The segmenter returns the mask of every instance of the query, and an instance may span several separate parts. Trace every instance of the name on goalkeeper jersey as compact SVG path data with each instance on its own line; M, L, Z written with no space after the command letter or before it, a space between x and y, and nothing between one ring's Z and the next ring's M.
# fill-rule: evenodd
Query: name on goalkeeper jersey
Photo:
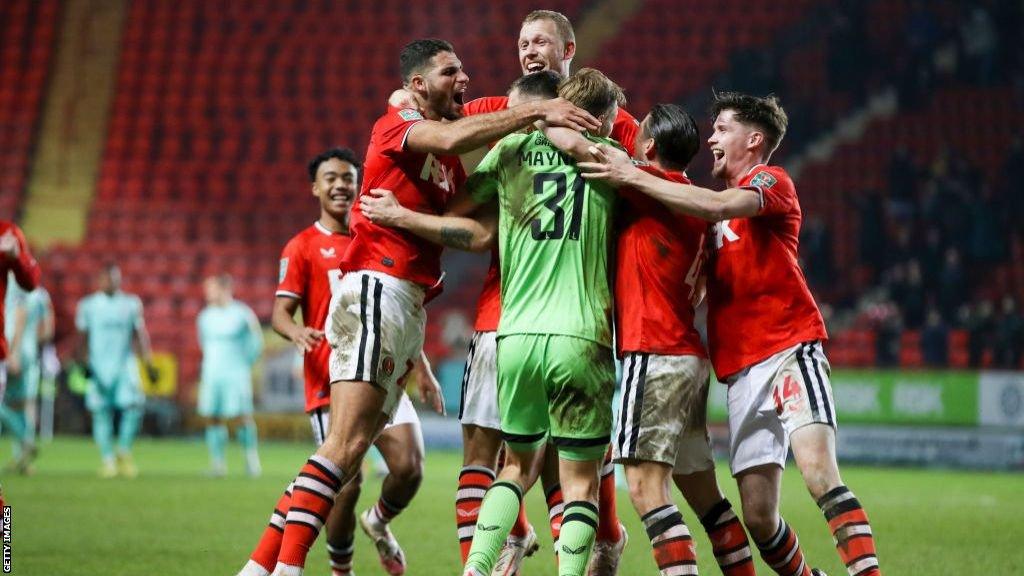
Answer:
M520 154L519 161L519 166L528 166L532 167L541 166L550 166L575 165L575 159L565 153L555 150L542 151L541 149L536 151L525 151Z

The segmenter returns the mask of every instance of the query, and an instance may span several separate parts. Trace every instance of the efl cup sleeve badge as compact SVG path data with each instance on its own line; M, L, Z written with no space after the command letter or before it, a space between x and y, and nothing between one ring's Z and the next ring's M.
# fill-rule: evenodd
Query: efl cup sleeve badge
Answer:
M423 120L424 118L420 112L416 110L410 109L402 109L397 112L401 118L406 121Z
M279 283L283 282L287 274L288 265L289 261L289 258L283 258L280 260L279 273Z
M752 178L750 185L765 189L770 188L777 183L777 179L767 171L761 171Z
M382 359L380 368L387 377L391 377L393 375L395 367L395 362L393 358L389 356L387 356Z

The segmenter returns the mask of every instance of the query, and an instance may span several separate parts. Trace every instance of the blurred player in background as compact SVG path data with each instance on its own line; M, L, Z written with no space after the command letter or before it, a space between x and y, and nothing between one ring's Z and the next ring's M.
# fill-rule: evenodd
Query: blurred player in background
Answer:
M309 163L308 170L313 194L320 202L320 216L316 222L289 241L282 254L279 280L272 320L275 330L294 344L304 354L303 369L307 411L310 416L315 443L320 447L330 428L330 386L329 365L330 348L323 334L332 294L342 275L339 264L351 239L348 229L349 212L358 190L360 163L350 149L332 148L317 156ZM401 574L405 568L404 553L388 527L389 522L405 508L416 494L421 483L424 451L419 418L407 395L403 395L393 421L387 425L375 443L388 467L378 503L358 517L360 525L375 544L382 564L389 574ZM355 509L360 493L360 475L340 491L327 519L326 541L333 576L351 575L356 520ZM281 502L250 561L266 571L272 570L277 561L287 503ZM417 362L418 384L426 402L440 411L442 398L424 357ZM302 309L302 324L295 321L295 312Z
M35 435L38 411L37 403L39 392L41 369L40 353L43 345L52 340L54 326L52 304L48 293L42 286L25 293L10 275L5 304L5 335L10 343L10 358L8 387L0 411L0 421L14 435L12 460L4 469L22 474L32 473L31 464L36 455Z
M15 281L23 290L30 291L35 289L39 282L41 274L38 264L31 254L22 231L14 223L7 221L0 221L0 278L5 279L0 284L0 322L5 325L3 304L6 300L6 293L8 286L6 280L9 272L13 274ZM11 358L11 352L7 341L5 337L0 336L0 400L2 400L6 386L7 370L7 365ZM0 487L0 510L5 505L1 486Z
M86 396L86 407L91 413L94 439L99 448L102 462L99 475L105 479L119 475L133 479L138 473L132 457L131 448L142 422L145 399L141 386L137 355L141 357L151 380L157 380L159 373L153 364L149 337L144 323L142 301L137 296L121 291L121 271L115 263L104 264L96 278L98 290L79 301L76 313L76 326L80 336L76 358L85 366L89 381ZM114 442L114 411L120 411L120 417L116 453Z
M835 409L829 377L830 369L820 343L827 338L822 317L810 293L797 259L801 211L793 182L783 168L766 164L786 133L787 116L776 98L730 93L716 94L712 107L713 133L707 142L715 158L711 174L729 186L722 192L666 181L637 169L625 156L607 148L597 151L601 162L581 164L595 178L634 187L680 211L716 223L714 235L715 252L708 274L708 333L710 353L717 377L728 386L731 468L739 486L744 520L766 563L782 576L824 574L807 566L796 534L779 515L779 497L783 470L790 445L808 490L824 514L850 576L880 576L871 526L858 500L841 479L835 453Z
M252 368L261 356L263 345L262 331L259 322L251 308L233 298L231 277L227 274L207 278L203 285L207 305L197 317L198 340L203 354L197 413L206 420L205 435L210 456L211 476L223 476L227 474L225 451L229 433L228 423L235 428L237 438L245 453L247 473L251 476L259 476L261 469L257 448L257 430L253 415L253 381Z
M334 295L326 331L331 347L331 424L326 441L302 468L292 496L275 573L279 576L301 574L310 545L316 538L339 490L356 477L365 453L398 408L402 395L401 379L421 354L426 316L423 307L428 289L439 284L441 247L419 240L407 233L374 225L354 208L351 221L352 240L341 263L344 274ZM420 109L390 107L374 126L368 149L363 189L388 188L407 203L436 214L443 212L450 197L466 177L457 155L477 148L539 120L578 129L600 126L590 115L561 99L461 119L468 78L450 43L438 39L415 40L403 48L399 60L404 87L413 93Z

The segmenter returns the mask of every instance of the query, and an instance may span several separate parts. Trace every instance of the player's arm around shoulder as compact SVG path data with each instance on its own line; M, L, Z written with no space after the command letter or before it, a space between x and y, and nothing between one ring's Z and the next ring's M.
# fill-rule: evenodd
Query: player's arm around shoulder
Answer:
M592 115L561 98L557 99L524 103L501 111L464 117L451 122L444 122L423 119L410 127L406 139L405 147L414 152L450 155L463 154L497 140L536 121L542 120L551 125L568 127L577 130L600 128L600 124Z
M718 192L698 186L674 182L660 178L637 167L625 152L600 143L591 149L597 161L579 163L585 178L605 181L619 187L628 186L661 202L673 210L712 222L716 222L727 219L757 216L763 207L757 190L744 187L731 188Z

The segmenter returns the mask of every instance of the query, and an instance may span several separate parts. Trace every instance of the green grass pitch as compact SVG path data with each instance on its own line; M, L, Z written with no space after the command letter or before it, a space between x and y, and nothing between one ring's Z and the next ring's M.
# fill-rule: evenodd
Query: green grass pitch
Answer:
M95 474L99 462L95 448L85 439L63 438L43 446L34 477L4 476L4 493L12 508L13 574L57 576L94 575L232 575L240 568L257 539L281 490L311 452L311 444L265 443L261 448L265 471L256 481L243 476L241 452L234 445L229 452L231 473L226 479L205 478L206 451L201 441L139 441L135 452L141 475L135 480L99 480ZM1024 552L1019 541L1024 531L1024 480L1018 475L855 467L845 467L843 476L868 510L875 531L882 567L887 576L925 576L1024 573ZM392 527L408 555L410 576L459 575L452 500L461 457L453 452L430 452L422 492ZM845 575L820 513L806 493L795 469L786 471L782 500L783 515L797 531L809 561L834 576ZM624 576L657 574L642 527L624 492L620 491L618 507L631 539L619 571ZM539 489L528 495L528 512L541 537L542 550L524 563L523 576L556 575L546 523L546 510ZM680 506L697 541L701 574L719 574L702 529L680 500ZM356 541L356 573L362 576L383 573L368 540L360 533ZM306 573L315 576L329 574L322 539L312 551ZM369 505L379 491L379 481L370 479L364 485L362 508ZM724 467L718 475L735 504L735 489ZM772 574L758 559L758 574ZM9 450L5 441L0 458Z

